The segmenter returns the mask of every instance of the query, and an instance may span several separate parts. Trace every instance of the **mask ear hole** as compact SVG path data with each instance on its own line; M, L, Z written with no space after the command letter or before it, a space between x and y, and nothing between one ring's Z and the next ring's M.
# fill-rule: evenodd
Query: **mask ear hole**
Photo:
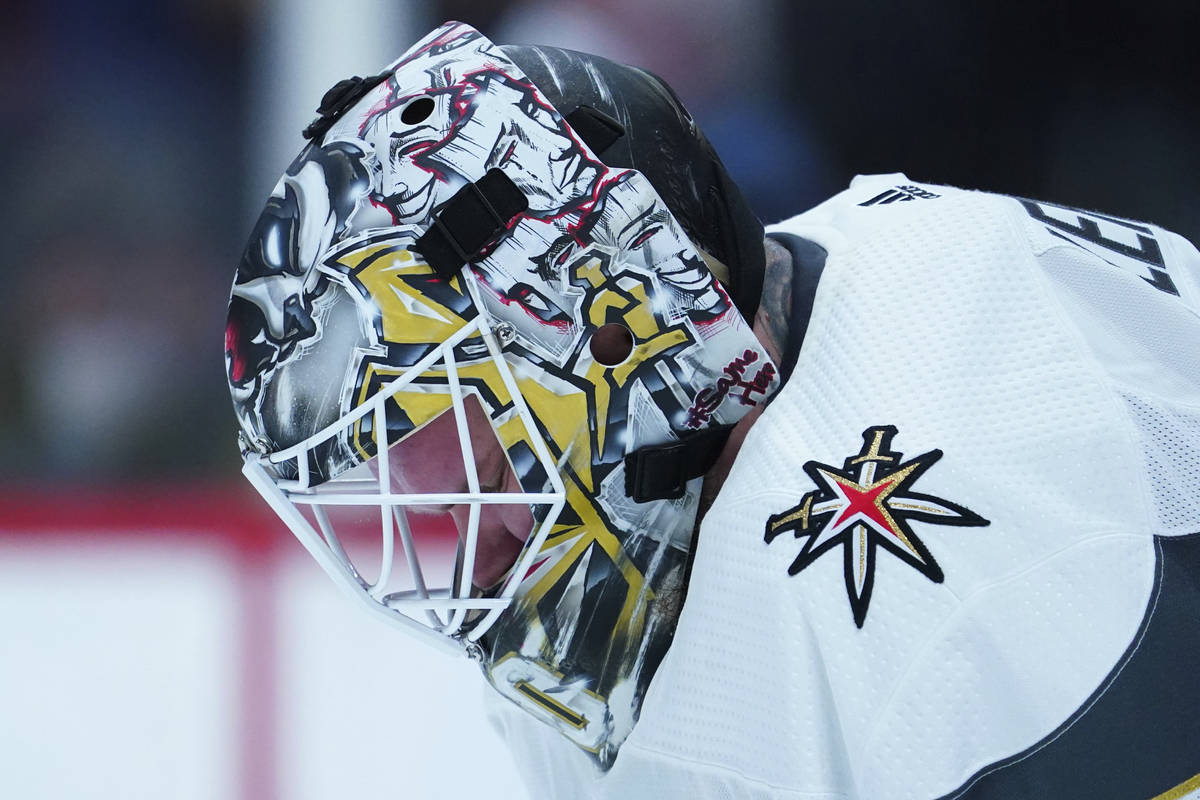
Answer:
M589 344L589 349L595 361L605 366L617 366L629 358L634 346L634 340L631 331L623 325L616 323L609 323L602 326L594 332Z
M434 110L435 104L431 98L426 97L422 97L412 101L405 107L401 113L401 121L408 125L415 125L427 119Z

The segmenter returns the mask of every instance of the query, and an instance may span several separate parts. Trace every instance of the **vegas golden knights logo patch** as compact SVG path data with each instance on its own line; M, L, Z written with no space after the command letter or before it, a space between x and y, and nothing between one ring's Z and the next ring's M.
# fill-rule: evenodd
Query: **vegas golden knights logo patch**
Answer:
M902 453L890 448L898 429L893 426L878 426L864 430L861 452L846 458L841 469L811 460L802 467L818 488L805 494L797 505L768 519L764 539L769 544L788 530L804 543L787 572L794 576L826 552L840 547L843 555L845 582L856 626L863 627L872 594L876 560L880 548L908 564L937 584L944 580L943 572L911 526L913 521L956 526L987 526L990 522L969 509L943 499L913 491L913 485L944 455L935 449L904 462Z

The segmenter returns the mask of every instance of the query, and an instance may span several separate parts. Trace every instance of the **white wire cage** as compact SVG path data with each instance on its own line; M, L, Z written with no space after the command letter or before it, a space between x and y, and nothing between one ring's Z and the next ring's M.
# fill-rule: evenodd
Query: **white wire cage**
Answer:
M485 314L478 315L364 402L334 422L295 445L267 455L248 454L242 472L335 582L387 621L444 648L460 653L481 637L511 603L522 578L529 570L565 504L566 493L558 467L548 450ZM444 373L463 461L466 491L412 493L394 491L392 458L380 456L331 480L314 483L309 455L337 438L349 436L356 424L370 423L373 437L388 429L389 401L433 369ZM489 359L498 372L546 480L543 491L490 491L481 486L469 429L464 390L454 349L473 336L482 339ZM534 528L500 587L484 594L473 585L481 508L490 504L526 504L534 511ZM441 586L430 581L428 558L421 554L407 511L420 507L467 507L466 525L459 531L452 572ZM332 508L377 509L381 540L379 568L373 581L364 577L364 571L350 556L329 513ZM397 533L407 571L408 587L396 590Z

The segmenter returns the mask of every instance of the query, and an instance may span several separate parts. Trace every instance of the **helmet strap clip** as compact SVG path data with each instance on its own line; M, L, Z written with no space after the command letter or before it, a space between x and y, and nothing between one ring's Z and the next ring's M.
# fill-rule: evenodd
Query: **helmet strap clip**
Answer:
M714 465L735 425L715 425L704 429L687 433L677 440L658 445L645 446L625 456L625 493L638 503L664 499L678 499L684 496L687 482L703 475Z
M609 115L590 106L580 105L573 111L565 115L565 120L575 132L597 156L601 156L619 139L625 135L625 128L621 123Z
M385 71L376 75L364 78L356 75L339 81L324 94L317 110L318 116L301 132L304 138L320 144L325 134L344 113L368 92L391 75L391 71Z
M514 218L528 208L528 200L518 186L499 168L493 168L477 181L468 183L455 193L432 217L432 224L417 240L414 248L439 275L449 278L468 263L475 261L507 229Z

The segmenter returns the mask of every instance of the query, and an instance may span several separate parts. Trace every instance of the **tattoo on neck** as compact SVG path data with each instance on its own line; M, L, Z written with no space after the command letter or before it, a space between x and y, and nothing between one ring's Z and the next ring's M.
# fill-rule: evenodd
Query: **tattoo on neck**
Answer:
M792 261L789 251L768 237L765 242L766 262L762 297L755 318L755 326L766 338L764 343L773 359L779 362L785 349L787 339L792 299Z

